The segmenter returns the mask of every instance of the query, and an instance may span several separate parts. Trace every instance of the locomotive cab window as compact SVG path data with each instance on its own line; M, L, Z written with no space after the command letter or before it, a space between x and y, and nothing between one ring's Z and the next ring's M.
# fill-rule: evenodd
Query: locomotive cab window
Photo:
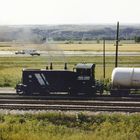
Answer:
M77 69L77 72L80 77L80 75L85 76L91 76L91 70L89 69Z

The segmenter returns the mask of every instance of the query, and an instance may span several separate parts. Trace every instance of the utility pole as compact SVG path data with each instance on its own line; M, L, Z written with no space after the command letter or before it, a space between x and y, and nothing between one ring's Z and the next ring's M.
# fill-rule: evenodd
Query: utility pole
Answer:
M115 63L115 67L119 66L118 65L118 51L119 39L119 22L117 22L117 28L116 41L116 54Z
M106 68L105 61L105 38L103 41L103 77L105 80L105 66Z

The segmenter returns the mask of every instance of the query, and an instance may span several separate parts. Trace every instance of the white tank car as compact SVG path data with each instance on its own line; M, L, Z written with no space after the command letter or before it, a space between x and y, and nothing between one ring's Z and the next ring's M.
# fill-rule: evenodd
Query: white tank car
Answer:
M122 88L140 88L140 68L118 68L120 67L116 68L113 70L111 79L112 85L113 87Z

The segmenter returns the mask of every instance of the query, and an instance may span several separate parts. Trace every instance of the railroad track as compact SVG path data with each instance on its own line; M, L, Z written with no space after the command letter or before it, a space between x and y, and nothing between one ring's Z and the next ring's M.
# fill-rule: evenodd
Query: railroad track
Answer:
M93 97L87 96L75 96L61 95L57 95L41 96L24 96L10 93L8 94L2 93L4 94L0 93L0 99L13 99L11 100L17 99L15 100L19 99L28 100L28 99L33 100L84 100L82 101L86 100L85 101L89 100L93 101L94 100L109 101L131 101L140 102L140 97L139 95L135 95L126 97L114 97L109 95L105 95L99 96L101 95L95 96L91 96Z
M31 99L26 100L22 99L23 100L16 99L12 100L14 99L10 100L12 99L0 99L0 104L33 104L37 105L35 104L42 105L75 105L79 106L77 105L93 106L119 106L123 107L121 106L134 107L140 107L140 102L136 102L132 101L134 102L126 101L104 101L94 100L92 101L88 100L84 101L80 100L82 101L72 100L29 100Z
M88 101L66 100L29 100L31 99L25 100L19 100L4 99L0 99L0 109L11 109L28 110L62 110L69 111L67 110L82 111L107 111L114 112L112 111L127 112L140 112L140 102L135 102L113 101L92 101L86 100Z
M61 95L54 94L47 96L24 96L20 95L20 96L15 93L11 93L10 92L6 93L0 93L0 109L7 109L14 110L12 109L25 110L57 110L70 111L68 110L77 111L101 111L118 112L140 112L140 96L138 95L134 95L127 97L112 97L109 95L105 95L101 96L99 95L94 97L82 96L75 96Z
M115 107L111 106L85 106L79 105L81 106L73 105L43 105L33 104L35 105L29 104L0 104L0 108L3 109L10 109L14 110L12 109L25 110L54 110L69 111L96 111L94 112L98 111L102 111L115 112L131 112L129 113L136 112L140 112L140 107L123 107L113 106Z

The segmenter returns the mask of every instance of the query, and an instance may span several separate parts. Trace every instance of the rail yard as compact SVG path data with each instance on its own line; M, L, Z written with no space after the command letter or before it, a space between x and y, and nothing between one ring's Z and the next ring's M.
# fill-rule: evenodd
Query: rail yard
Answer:
M64 62L57 55L53 54L52 59L49 58L50 53L46 56L38 56L33 57L25 56L16 56L18 57L13 56L13 58L7 54L6 56L2 56L0 62L1 60L1 66L5 69L10 69L9 73L16 65L16 73L11 73L14 77L13 80L17 83L15 79L16 75L20 72L20 76L18 76L18 82L22 76L22 79L31 80L27 78L27 76L23 78L21 73L24 66L27 68L22 71L29 72L29 71L35 70L37 65L37 73L39 73L35 75L32 71L33 79L37 81L33 84L37 85L34 87L40 87L39 84L45 84L47 80L46 77L57 71L58 73L62 72L63 74L65 71L72 74L73 64L79 64L82 71L78 73L83 73L84 69L88 71L92 67L91 62L95 62L96 66L95 71L93 68L89 75L78 75L74 71L73 75L75 80L70 83L74 83L76 81L75 85L79 88L85 86L86 87L81 91L82 93L84 89L88 94L93 92L94 96L88 95L84 95L83 93L78 97L74 92L74 95L69 96L69 92L71 84L66 86L67 90L65 88L66 95L61 94L62 87L60 90L55 84L55 91L53 88L53 92L57 92L57 94L46 95L49 94L44 89L45 95L32 95L30 87L30 91L27 95L21 96L23 95L16 95L16 91L12 89L11 93L10 90L0 91L1 95L0 94L1 99L6 99L8 100L3 100L0 108L19 109L19 110L23 109L27 110L31 109L50 110L76 110L87 111L85 110L94 111L108 111L112 112L115 111L120 112L118 111L125 112L139 112L139 104L136 102L139 102L139 94L125 95L121 95L121 97L110 97L110 91L105 91L103 95L100 95L100 92L95 95L97 89L90 91L93 89L88 89L88 85L90 83L91 87L94 87L95 81L101 78L103 74L101 69L102 63L101 51L94 55L93 53L89 54L83 58L77 51L77 54L73 54L71 50L70 52L74 55L69 57L69 53L64 55L68 62L68 69L61 70L60 67L64 67ZM128 61L129 59L129 64L138 67L139 56L137 56L139 52L135 53L136 52L127 52L125 55L125 52L119 52L120 55L119 60L120 66L125 65L123 66L128 66ZM111 73L113 69L114 62L113 58L114 52L109 52L107 56L107 78L111 78ZM81 79L77 83L76 79L76 75L80 78L90 77L90 81L86 86L85 85L85 81ZM86 99L87 105L83 102L76 104L72 104L73 100L82 101ZM67 81L57 78L57 80L55 79L56 84L59 83L67 83ZM41 68L45 67L46 60L48 65L48 71L47 69L43 72ZM68 104L58 102L62 100L70 100ZM47 105L48 101L54 99L55 102L51 102L51 106ZM84 58L87 63L80 64L80 63L81 59L83 63ZM52 60L52 70L49 65ZM93 99L93 104L89 104L88 101L92 101ZM58 55L61 57L60 52L58 49ZM91 67L87 68L89 62ZM92 71L96 72L91 76ZM101 102L97 104L96 100ZM108 72L108 68L112 68ZM27 83L23 83L24 85L29 84ZM126 89L121 91L126 92ZM50 70L50 74L46 74L49 72ZM57 74L61 77L61 74ZM94 85L91 85L92 81ZM39 92L38 90L33 92ZM129 57L132 53L131 58ZM82 56L83 54L85 52L82 52ZM58 68L58 64L60 64L59 67ZM42 77L43 79L39 81ZM10 58L9 60L8 55ZM58 58L58 60L55 59ZM33 87L33 85L30 86Z

